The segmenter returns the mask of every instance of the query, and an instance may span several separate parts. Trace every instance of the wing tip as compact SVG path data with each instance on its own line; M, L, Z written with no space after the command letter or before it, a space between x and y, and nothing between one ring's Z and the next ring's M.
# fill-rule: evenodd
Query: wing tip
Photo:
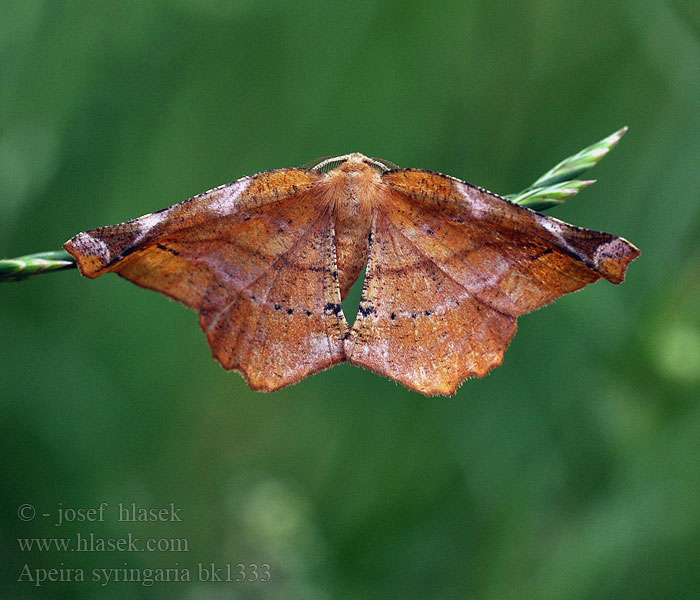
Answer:
M641 251L635 246L623 238L615 237L615 238L599 246L594 253L594 261L598 270L605 279L616 285L620 284L624 281L629 264L641 255Z
M86 231L78 234L63 244L63 247L75 260L81 275L91 278L95 278L102 274L110 259L110 252L104 241L92 235L90 231Z

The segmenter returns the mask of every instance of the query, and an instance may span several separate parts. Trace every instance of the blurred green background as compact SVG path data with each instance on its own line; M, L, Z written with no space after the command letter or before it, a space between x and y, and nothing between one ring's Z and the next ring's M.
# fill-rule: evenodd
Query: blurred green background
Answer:
M700 3L679 0L603 2L314 2L191 0L128 2L5 0L0 5L0 257L56 249L78 231L139 216L255 171L301 164L319 156L357 151L408 166L442 171L504 194L519 191L562 158L629 124L621 145L591 173L598 183L549 215L626 237L643 250L620 288L602 281L522 319L503 366L484 379L466 382L455 397L427 399L367 372L343 364L272 395L256 394L213 361L194 312L112 275L92 282L71 271L0 286L1 597L12 598L314 598L638 599L699 597L700 580ZM68 537L82 536L187 539L189 553L21 551L16 538ZM191 583L92 582L92 569L177 567L190 569ZM198 582L198 563L224 565L270 564L270 582ZM119 523L118 502L180 507L182 522ZM84 568L87 582L18 582L25 565L30 569ZM95 507L108 502L105 521L55 524L60 509ZM33 520L18 519L18 507L28 502L38 512Z

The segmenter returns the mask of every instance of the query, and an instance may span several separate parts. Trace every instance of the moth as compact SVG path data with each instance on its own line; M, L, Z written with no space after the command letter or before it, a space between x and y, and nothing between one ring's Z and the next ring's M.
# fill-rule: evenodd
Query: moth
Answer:
M155 290L199 312L199 321L214 355L225 369L239 371L253 390L274 391L343 361L371 370L426 395L452 395L469 376L482 377L500 363L515 331L517 318L602 278L616 284L622 283L628 265L641 252L622 237L577 227L524 208L484 189L446 175L418 169L402 169L386 161L353 153L319 160L311 166L262 172L210 190L176 205L127 222L81 232L63 245L90 279L112 271L145 288ZM343 300L366 266L366 272L357 318L351 327L343 312Z

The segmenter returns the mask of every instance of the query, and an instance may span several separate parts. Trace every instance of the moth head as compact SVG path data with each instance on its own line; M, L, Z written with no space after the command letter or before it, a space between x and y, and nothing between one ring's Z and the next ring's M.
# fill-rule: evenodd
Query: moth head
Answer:
M400 168L392 162L381 159L367 157L360 153L351 153L338 156L328 156L317 159L304 165L303 167L323 173L328 173L336 169L351 170L358 170L362 168L362 165L366 165L382 173Z

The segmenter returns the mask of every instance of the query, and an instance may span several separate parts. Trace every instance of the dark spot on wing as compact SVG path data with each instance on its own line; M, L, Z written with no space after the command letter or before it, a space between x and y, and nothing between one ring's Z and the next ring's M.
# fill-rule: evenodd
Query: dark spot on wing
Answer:
M376 312L376 311L375 307L371 306L366 306L360 305L359 307L359 311L362 316L365 317Z
M334 303L327 303L324 308L324 310L328 312L332 312L333 314L337 315L341 312L342 308L340 304Z
M121 253L119 258L123 258L130 255L131 254L140 249L140 246L132 246L128 248L127 248Z
M156 246L160 249L171 253L175 256L179 256L180 254L181 253L176 250L168 247L160 243L157 243Z

